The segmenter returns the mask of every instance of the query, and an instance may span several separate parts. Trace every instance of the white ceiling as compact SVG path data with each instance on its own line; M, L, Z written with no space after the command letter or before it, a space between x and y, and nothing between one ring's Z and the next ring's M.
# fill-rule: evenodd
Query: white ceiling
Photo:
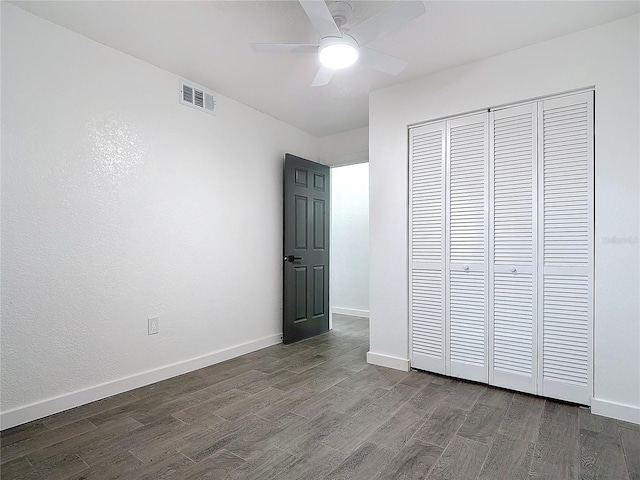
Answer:
M274 42L317 43L318 37L297 1L59 1L12 1L25 10L230 97L320 137L368 125L368 94L372 91L446 69L635 14L640 11L639 1L425 1L426 14L401 28L369 44L371 48L408 60L410 65L396 78L357 65L336 73L328 86L310 87L318 66L316 55L278 55L253 53L249 44ZM354 15L347 28L393 5L393 1L352 0Z

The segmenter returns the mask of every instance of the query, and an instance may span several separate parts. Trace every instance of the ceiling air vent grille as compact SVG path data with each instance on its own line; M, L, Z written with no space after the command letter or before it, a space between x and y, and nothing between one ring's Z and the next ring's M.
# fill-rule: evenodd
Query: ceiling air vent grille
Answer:
M182 80L180 82L180 103L184 104L211 114L215 114L216 106L216 99L214 93L205 89L202 87L190 82L188 83Z

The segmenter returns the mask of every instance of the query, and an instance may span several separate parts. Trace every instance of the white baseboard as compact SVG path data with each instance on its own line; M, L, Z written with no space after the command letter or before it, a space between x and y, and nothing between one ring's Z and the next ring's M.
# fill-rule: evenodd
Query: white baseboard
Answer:
M591 413L616 419L636 424L640 424L640 407L622 404L592 397L591 400Z
M6 429L111 396L183 374L218 363L277 344L281 342L281 334L273 335L208 354L144 372L55 397L0 413L0 430Z
M338 307L332 307L332 313L336 314L340 314L359 317L369 318L369 310L361 310L348 308Z
M367 363L403 371L409 371L410 367L410 363L409 359L404 359L396 357L376 353L369 351L367 354Z

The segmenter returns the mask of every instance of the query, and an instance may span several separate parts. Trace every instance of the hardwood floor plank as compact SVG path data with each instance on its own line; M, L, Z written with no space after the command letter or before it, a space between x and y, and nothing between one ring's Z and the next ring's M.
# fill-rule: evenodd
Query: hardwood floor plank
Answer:
M498 388L493 387L485 389L476 402L486 405L504 409L506 410L511 405L514 392Z
M443 479L454 480L467 480L475 478L480 471L491 446L456 435L444 451L432 469L430 474L427 478L431 480L439 480Z
M144 398L144 401L140 401L124 404L114 408L96 414L87 418L98 427L105 423L113 421L120 418L133 418L144 424L154 423L160 419L163 413L160 409L169 402L178 398L175 394L168 393L159 387L152 392L147 392L148 396ZM169 414L168 409L166 414Z
M34 452L27 457L29 461L37 473L37 475L41 480L66 478L72 475L80 473L89 467L77 454L71 453L59 453L54 455L44 454L40 452Z
M37 473L35 469L28 461L25 457L20 457L4 463L0 469L0 475L2 479L27 479L36 478Z
M284 398L255 412L256 415L267 420L272 421L292 412L297 407L313 397L316 393L304 387L293 390Z
M286 357L280 358L269 356L265 354L264 349L257 352L254 352L255 354L259 353L263 355L264 361L259 362L259 364L254 367L255 370L260 371L264 373L271 374L278 372L284 369L287 359Z
M221 381L222 376L208 374L203 371L195 371L163 381L162 389L168 394L176 397L203 389ZM251 365L245 364L233 368L234 374L228 373L229 378L235 377L241 373L251 370Z
M59 428L55 430L46 430L36 435L27 437L6 446L3 445L0 450L0 464L3 464L39 450L75 437L96 428L96 426L87 420L85 419Z
M408 406L399 411L378 428L366 441L372 442L385 447L396 452L403 448L406 444L425 421L426 417L423 411Z
M459 409L467 411L470 411L476 403L481 395L487 390L488 386L469 382L461 382L452 389L443 402L453 409Z
M257 422L245 429L241 430L236 438L227 444L225 449L245 460L249 461L257 457L274 446L281 438L286 438L286 433L304 426L308 424L309 420L303 417L291 413L273 421Z
M433 381L437 376L437 375L428 372L415 370L412 370L399 382L404 384L420 388L424 387Z
M232 442L241 435L243 430L250 427L256 423L266 423L267 421L254 415L249 415L235 421L226 421L211 428L207 428L198 435L189 437L187 444L179 449L178 451L196 462L212 455L220 450L225 449L228 444Z
M249 370L241 374L214 384L204 389L202 389L210 393L212 397L220 395L232 390L241 390L250 393L255 393L261 390L261 386L272 377L272 375L256 370ZM248 392L245 388L249 389L253 387L253 392ZM266 389L269 385L264 386Z
M337 449L337 445L326 439L335 433L338 434L342 429L349 428L348 422L353 418L344 414L331 411L327 411L306 424L300 425L287 429L286 434L281 437L276 441L275 445L282 450L292 454L299 458L303 458L312 454L318 444L323 443L333 448Z
M322 434L325 438L324 443L345 453L350 454L355 450L378 428L382 425L383 421L380 417L376 416L371 417L367 416L356 416L354 417L349 417L342 423L335 426L329 431L327 435Z
M615 437L619 437L618 422L614 419L592 414L588 408L579 408L578 412L580 429L589 430L593 432L602 433Z
M538 437L539 425L542 414L544 408L545 400L541 398L520 394L516 394L512 397L512 401L498 430L500 434L509 437L535 443Z
M167 432L163 432L138 445L131 445L128 451L145 464L155 463L164 458L172 455L193 442L195 439L199 439L204 435L208 434L208 429L197 425L179 425Z
M413 407L418 408L429 414L433 412L451 392L452 387L448 385L441 385L431 382L421 389L413 398L410 403Z
M68 477L68 480L129 480L135 478L136 474L144 471L145 465L139 460L129 453L121 450L117 455L111 456L107 459L102 461L79 473Z
M361 409L355 416L374 415L392 415L415 397L420 390L416 387L414 387L404 384L396 384L383 395L370 402ZM411 405L414 410L416 409Z
M243 459L224 449L223 449L195 464L183 470L180 475L180 480L219 480L227 477L233 471L246 463Z
M79 438L70 445L63 445L63 448L70 448L82 458L90 466L106 463L112 458L120 457L126 452L138 445L143 445L157 438L165 437L179 431L185 424L172 417L168 417L155 423L138 427L139 423L132 419L119 419L115 422L105 424L97 432L90 432L86 438Z
M506 413L506 409L478 403L472 409L468 414L465 421L459 429L457 435L486 444L492 443L495 436Z
M629 480L629 472L625 463L625 453L622 446L622 442L619 435L613 436L606 433L584 429L580 430L580 478L586 480L604 479L611 480Z
M321 365L304 373L310 373L310 380L300 385L317 392L321 392L335 385L352 376L354 372L341 367L326 369L325 365Z
M321 443L319 443L312 452L300 458L289 468L281 472L277 480L315 480L322 479L341 464L348 456Z
M77 455L82 451L89 451L88 457L92 457L90 453L93 450L97 452L107 452L114 456L120 451L126 451L126 448L123 447L116 451L121 445L123 439L127 438L129 434L135 430L143 427L142 423L130 418L118 418L106 423L100 427L54 445L39 450L27 456L27 458L32 459L37 464L41 463L44 464L54 465L59 462L61 458L70 457Z
M301 373L306 371L317 366L326 362L327 358L325 355L319 355L317 354L310 357L303 357L298 361L290 363L284 368L294 373ZM326 349L321 349L322 352Z
M402 406L416 393L417 389L407 385L397 384L381 397L368 404L355 416L349 416L339 424L335 424L323 441L328 445L345 453L351 453L360 445L392 415L399 411Z
M8 430L0 435L2 463L0 480L40 480L165 479L320 480L324 478L403 479L415 478L480 480L567 479L640 480L640 426L597 416L574 406L434 374L393 370L367 364L368 321L334 314L334 331L291 345L277 345Z
M535 445L525 440L507 437L499 434L495 438L480 474L477 480L527 480L529 477L529 473Z
M340 465L325 477L327 480L336 479L344 480L355 479L369 479L375 477L386 465L395 456L394 452L379 445L367 442L363 444L340 464Z
M547 400L542 415L539 432L531 468L531 475L540 480L546 479L551 480L579 479L579 434L578 407L553 401Z
M619 427L620 434L627 464L630 480L640 480L640 429L631 429L624 427Z
M193 466L194 462L183 455L176 453L158 459L152 463L141 466L134 470L129 478L132 480L171 480L183 478L183 474L188 468Z
M151 423L173 414L207 402L213 402L218 404L220 409L236 400L239 390L232 387L244 387L248 383L262 381L267 375L260 372L250 371L240 375L243 378L233 382L223 381L202 389L192 391L182 395L176 396L172 394L167 394L168 398L158 400L151 408L144 410L139 408L134 412L130 413L130 415L145 424ZM258 387L256 391L261 390Z
M269 387L272 387L276 384L287 379L292 373L287 370L280 369L275 372L268 374L263 378L249 383L240 387L240 391L241 390L250 394L254 394L259 392Z
M130 404L137 401L138 398L126 392L121 394L116 395L69 410L47 417L42 421L49 429L55 429L93 416L99 413L124 405Z
M331 404L331 409L337 412L344 413L350 416L356 415L365 409L370 404L387 394L389 390L376 386L369 386L355 391L342 389L342 391L347 392L345 397L338 403Z
M216 410L215 414L230 421L238 420L243 417L251 414L263 408L284 398L285 394L284 392L275 388L269 387L261 392L238 401L221 409Z
M457 408L452 408L448 403L443 403L429 416L424 424L415 434L414 438L422 441L426 443L442 447L446 447L456 434L459 429L466 420L467 412Z
M229 406L239 401L250 397L250 394L237 389L232 389L214 397L210 400L199 403L196 405L173 413L172 416L179 419L184 422L189 424L194 423L198 423L202 425L208 425L203 419L213 417L211 421L215 424L219 423L221 418L213 413L218 410Z
M286 472L291 469L298 460L296 457L280 450L275 447L261 454L260 456L248 462L246 462L234 470L226 477L230 480L271 480L278 479Z
M444 448L424 443L416 439L413 439L403 447L397 455L387 463L387 464L375 478L375 480L400 480L421 479L425 478L436 463Z
M431 383L438 385L450 387L452 390L458 387L462 380L454 377L450 377L442 375L435 375L435 377Z
M640 431L640 423L634 423L626 422L621 420L617 420L618 426L621 428L626 428L631 430Z
M320 393L315 395L293 408L291 412L311 419L315 418L331 410L336 408L341 405L349 398L352 393L349 391L338 386L333 386L328 389Z
M369 386L376 386L389 389L409 375L409 373L377 366L369 365L357 375L354 375L338 383L338 386L351 390L357 390Z
M354 373L358 373L367 367L366 356L366 350L362 354L360 349L357 348L336 357L330 357L323 365L330 367L342 367Z
M49 430L42 420L31 422L9 429L4 430L0 432L0 444L2 447L6 447L12 444L20 441L40 434Z
M314 347L314 345L308 344L303 341L294 344L288 345L284 345L282 344L271 347L269 347L265 353L270 356L278 358L287 358L293 356L306 350L310 349Z

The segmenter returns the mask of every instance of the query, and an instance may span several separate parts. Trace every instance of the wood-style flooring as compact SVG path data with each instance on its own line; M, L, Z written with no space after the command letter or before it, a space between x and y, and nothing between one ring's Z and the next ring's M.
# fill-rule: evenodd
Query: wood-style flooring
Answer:
M367 365L365 358L368 347L368 322L364 319L335 315L333 332L290 346L278 345L200 370L57 414L1 433L1 479L242 479L312 479L451 479L514 480L528 478L556 480L573 479L640 480L640 426L591 415L588 409L421 372L403 372Z

